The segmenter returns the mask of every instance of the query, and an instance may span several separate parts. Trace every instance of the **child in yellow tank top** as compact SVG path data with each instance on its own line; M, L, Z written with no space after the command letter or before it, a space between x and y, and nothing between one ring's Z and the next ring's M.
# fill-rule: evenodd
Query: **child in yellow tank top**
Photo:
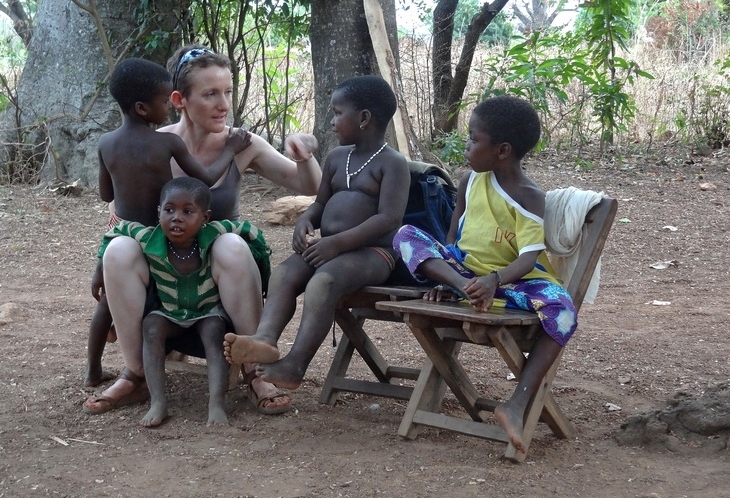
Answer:
M494 410L495 417L517 449L524 452L521 436L526 407L538 389L542 379L577 327L577 313L570 296L561 285L545 254L544 229L545 193L531 180L525 176L520 161L539 142L540 124L536 111L528 102L509 96L499 96L485 101L476 106L469 120L469 137L465 150L465 157L472 170L462 176L446 245L441 244L424 231L409 225L401 227L392 244L412 274L422 282L434 281L437 285L424 295L424 299L437 301L454 297L466 299L479 311L486 311L493 305L535 311L540 318L543 330L530 353L517 386L511 398Z

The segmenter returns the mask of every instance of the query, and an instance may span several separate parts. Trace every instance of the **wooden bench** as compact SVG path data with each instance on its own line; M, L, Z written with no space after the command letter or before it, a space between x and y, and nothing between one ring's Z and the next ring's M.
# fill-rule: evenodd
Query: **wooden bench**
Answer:
M497 348L511 370L518 376L524 363L524 352L529 350L541 329L536 314L517 310L493 310L488 313L477 313L467 305L456 303L429 303L420 299L426 288L420 286L368 286L342 299L334 317L343 333L320 395L319 402L333 405L340 391L410 400L399 433L402 437L415 438L418 426L459 427L461 432L506 442L502 429L482 422L499 402L482 398L468 388L468 377L457 358L462 343L468 342ZM402 322L404 317L418 340L418 331L424 329L438 338L429 345L421 333L419 342L428 356L421 369L388 364L365 330L364 323L381 321ZM584 239L577 266L567 288L579 309L617 210L617 201L606 198L586 215ZM573 433L572 426L559 409L549 389L559 362L558 358L535 398L525 428L525 441L528 446L537 422L535 418L536 406L545 406L539 413L558 437L570 437ZM473 420L444 419L438 414L448 382L456 386L455 394ZM348 377L352 359L356 351L372 373L372 380ZM518 454L509 446L505 456L517 461L524 460L524 454ZM433 358L439 359L444 375L434 365ZM429 316L425 327L418 321Z
M412 439L416 437L421 426L436 427L509 444L504 457L517 462L523 462L539 420L545 421L555 435L562 438L572 437L574 432L571 424L559 407L550 390L562 353L553 364L527 410L522 438L526 452L520 452L510 443L504 431L498 425L485 422L499 402L481 397L457 355L463 342L496 348L510 370L519 378L525 361L524 352L529 352L542 329L536 313L518 310L494 309L484 313L477 312L467 303L431 302L420 299L379 301L374 307L378 310L400 314L429 358L422 367L398 432L401 437ZM605 198L591 209L585 219L583 238L577 265L567 288L577 309L581 306L617 210L616 199ZM443 398L445 382L471 419L467 419L439 413Z

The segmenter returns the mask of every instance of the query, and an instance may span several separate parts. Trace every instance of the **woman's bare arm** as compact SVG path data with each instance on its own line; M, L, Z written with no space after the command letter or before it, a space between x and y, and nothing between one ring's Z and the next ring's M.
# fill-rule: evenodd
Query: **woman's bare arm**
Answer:
M235 159L241 173L250 168L262 176L283 187L303 195L315 195L318 191L322 176L322 172L318 162L311 153L316 151L316 139L313 145L308 158L302 158L295 162L281 154L260 136L252 134L252 142L249 147L237 155ZM298 154L302 155L306 144L301 138L291 138L297 141L296 149Z

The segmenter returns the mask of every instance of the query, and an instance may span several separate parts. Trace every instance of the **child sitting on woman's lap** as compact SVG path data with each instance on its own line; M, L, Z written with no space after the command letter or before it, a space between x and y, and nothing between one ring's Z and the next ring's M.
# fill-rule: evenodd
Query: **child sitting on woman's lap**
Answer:
M224 396L227 388L228 366L223 354L223 336L231 327L230 320L221 303L209 251L215 239L223 233L238 233L248 244L264 279L268 278L270 271L269 250L261 231L248 222L209 221L211 196L209 188L199 180L189 177L179 177L168 182L162 189L159 208L160 224L155 227L147 227L139 223L121 221L106 235L98 254L101 258L108 243L116 236L131 236L139 242L150 267L150 272L155 282L160 305L143 319L143 353L144 369L151 398L150 410L142 419L141 424L148 427L158 426L169 416L165 391L165 344L167 339L193 332L198 334L204 346L209 378L209 408L208 425L228 424L224 408Z

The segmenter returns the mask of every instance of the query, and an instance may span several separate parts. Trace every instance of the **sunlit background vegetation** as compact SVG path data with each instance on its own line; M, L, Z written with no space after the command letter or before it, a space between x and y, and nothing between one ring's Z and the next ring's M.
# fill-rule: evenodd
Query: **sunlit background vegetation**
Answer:
M580 3L563 0L511 0L481 36L471 68L467 89L460 104L459 120L453 129L440 129L434 124L431 43L432 14L435 2L398 0L400 71L408 112L417 137L445 163L459 166L465 137L464 120L471 106L485 97L505 93L525 97L538 109L545 127L541 147L574 150L577 162L586 146L598 146L606 154L622 149L649 151L669 143L717 149L728 145L729 77L728 35L730 0L602 0ZM231 57L234 62L234 123L254 128L273 142L296 130L312 130L314 115L312 66L308 40L309 1L280 1L196 0L182 25L184 40L201 42ZM0 111L16 113L16 86L26 58L26 45L8 20L0 32ZM461 0L454 21L456 44L452 53L456 65L461 37L483 3L478 0ZM151 32L144 46L151 50L160 45L170 33ZM35 0L20 1L31 22L35 14Z

